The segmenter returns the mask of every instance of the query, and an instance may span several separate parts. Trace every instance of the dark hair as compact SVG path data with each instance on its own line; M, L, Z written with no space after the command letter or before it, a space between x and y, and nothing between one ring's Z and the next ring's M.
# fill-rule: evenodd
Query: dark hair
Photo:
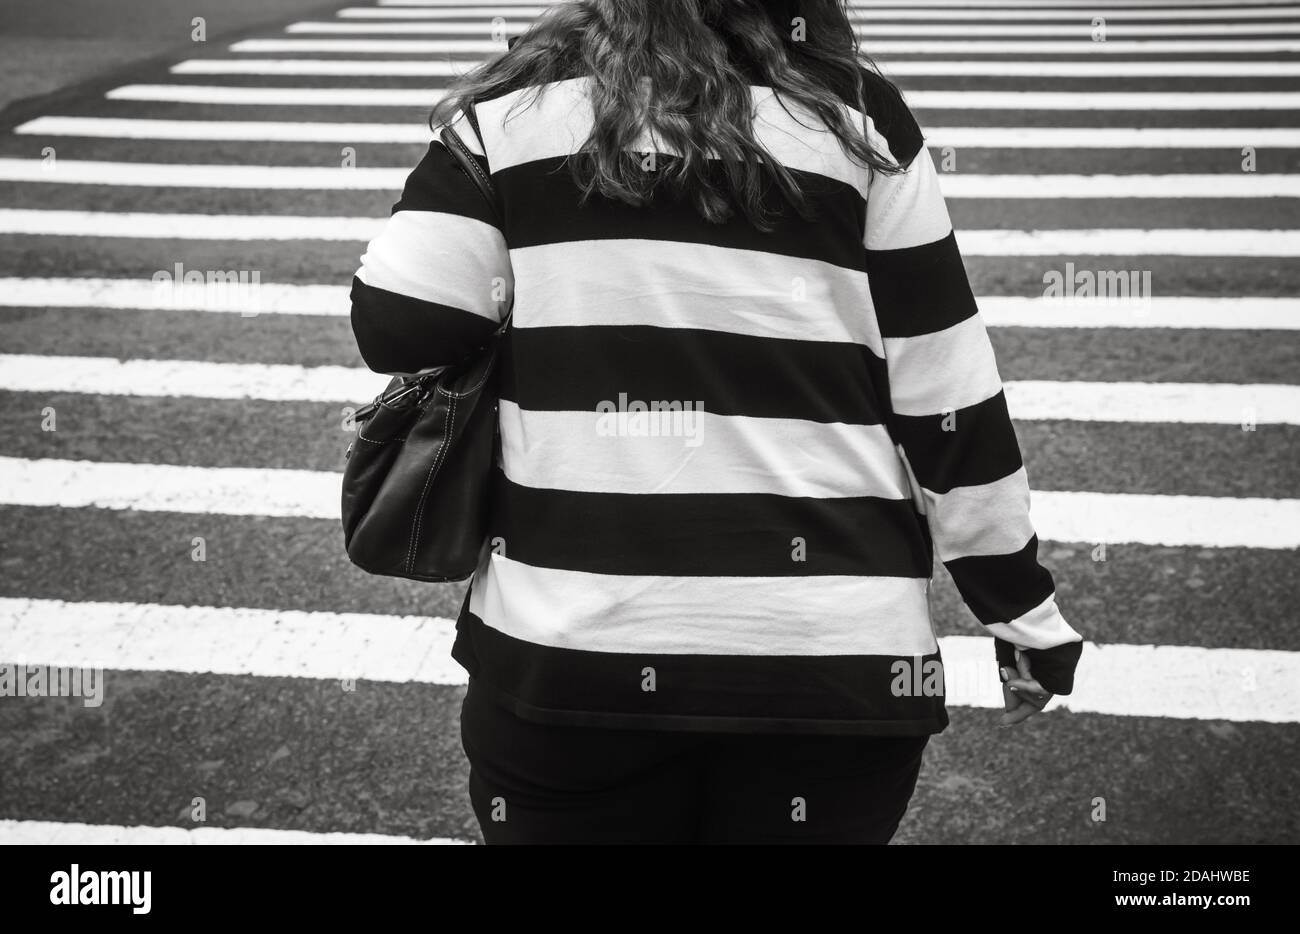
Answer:
M751 82L771 86L788 112L791 101L817 116L838 139L848 157L873 171L896 173L900 166L872 146L863 127L856 127L845 104L880 121L879 109L905 110L900 93L862 52L842 0L572 0L550 7L509 50L460 77L432 111L431 125L445 124L473 104L517 90L589 75L595 125L570 167L586 201L594 192L635 205L646 204L660 184L692 202L702 217L717 223L728 219L737 205L760 230L773 229L762 201L765 179L772 181L804 217L810 215L797 180L754 137ZM666 160L666 171L645 172L631 149L646 130L681 156ZM721 192L709 167L710 149L722 162L726 190Z

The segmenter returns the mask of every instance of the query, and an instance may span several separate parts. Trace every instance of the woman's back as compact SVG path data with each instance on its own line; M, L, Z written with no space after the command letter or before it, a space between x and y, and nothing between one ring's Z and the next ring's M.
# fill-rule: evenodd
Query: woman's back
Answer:
M704 218L691 199L666 190L641 205L584 189L567 165L595 134L592 77L578 76L477 101L477 132L462 115L454 125L492 175L505 212L499 225L438 142L412 175L387 231L370 245L354 286L354 325L366 362L383 372L411 372L461 359L514 307L501 365L500 450L487 543L459 621L454 655L471 673L534 720L687 729L927 734L947 725L936 638L927 600L934 553L948 566L969 606L1000 643L1032 651L1042 683L1067 693L1080 642L1056 609L1051 578L1037 562L1027 483L986 333L976 310L929 157L911 115L881 81L878 113L845 112L900 171L884 173L853 159L818 115L752 83L753 137L797 182L802 204L772 183L758 197L770 230L738 211L721 223ZM672 173L681 163L673 146L647 132L626 149L644 173ZM704 172L717 191L728 190L727 160L714 157Z

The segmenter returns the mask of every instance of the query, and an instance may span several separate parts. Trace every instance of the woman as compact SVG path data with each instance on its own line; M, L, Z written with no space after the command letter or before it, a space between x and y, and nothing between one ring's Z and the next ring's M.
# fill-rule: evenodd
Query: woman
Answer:
M480 193L437 141L413 172L386 228L369 246L353 285L353 328L365 362L380 373L408 373L461 360L486 340L514 303L504 352L491 532L459 618L453 655L471 675L461 719L473 806L487 842L888 842L907 808L927 739L948 725L928 592L935 552L994 641L1007 701L1003 724L1019 723L1071 688L1082 639L1062 618L1028 518L1028 485L989 341L974 302L922 134L898 93L862 56L840 0L578 0L553 7L508 51L460 80L432 117L457 129L500 190L504 220L498 227Z

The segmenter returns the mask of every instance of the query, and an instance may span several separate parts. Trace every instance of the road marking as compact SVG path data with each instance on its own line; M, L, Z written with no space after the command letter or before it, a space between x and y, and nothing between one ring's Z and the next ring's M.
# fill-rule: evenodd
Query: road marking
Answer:
M940 185L946 198L1049 199L1232 198L1300 197L1300 175L1244 173L1145 175L1072 174L1068 175L987 175L956 172L943 175Z
M437 60L419 61L276 59L198 59L183 61L171 67L169 72L176 74L310 75L422 76L449 77L461 75L481 63L480 60L441 61Z
M1300 717L1300 653L1260 649L1209 648L1177 645L1098 644L1087 642L1076 673L1074 693L1053 700L1048 711L1066 709L1077 713L1248 722L1295 723ZM989 651L986 638L950 636L939 638L946 680L956 674L955 684L948 688L948 705L1001 708L1000 693L979 687ZM976 689L966 688L962 681L975 681ZM967 671L976 676L962 678Z
M1117 127L969 127L927 126L927 145L932 149L948 146L979 148L1060 148L1064 149L1115 148L1163 148L1196 149L1228 148L1239 152L1245 146L1260 148L1300 148L1300 128L1277 127L1263 128L1212 127L1198 128Z
M104 357L0 354L0 389L17 392L71 392L87 394L280 401L353 402L368 400L382 389L384 377L359 367L223 363L204 361L135 359ZM1094 382L1078 381L1011 381L1004 383L1011 413L1018 420L1107 421L1218 424L1300 424L1300 387L1270 384Z
M49 163L43 160L0 157L0 181L125 186L289 190L401 190L410 171L404 167L345 167L121 162L64 159ZM944 176L941 188L948 199L990 198L1007 199L1201 198L1237 198L1300 197L1300 175L1241 173L1150 175L993 175L953 173Z
M202 164L119 162L60 159L48 164L43 159L23 159L0 157L0 181L128 186L283 190L401 190L410 172L408 168Z
M261 283L234 289L219 281L191 284L120 278L10 278L0 278L0 307L79 308L136 310L159 309L220 313L343 316L350 315L349 286L315 284ZM979 296L976 300L986 324L991 327L1077 328L1109 327L1252 330L1300 330L1300 297L1250 297L1052 298L1012 296Z
M217 281L189 284L165 278L159 283L144 279L103 278L20 278L0 278L0 307L83 308L136 310L161 309L250 315L277 314L349 316L351 305L348 286L314 284L258 283L236 287Z
M202 240L292 240L369 241L381 232L387 218L344 217L330 216L169 214L129 213L52 210L0 209L0 234Z
M224 363L207 361L142 359L122 360L112 357L95 357L0 354L0 388L10 391L50 393L61 391L115 396L180 397L233 400L238 399L274 401L366 402L381 392L389 379L362 367Z
M1204 60L1156 61L1060 60L1054 61L968 60L948 61L895 60L883 62L881 68L885 75L924 76L1089 77L1289 77L1300 73L1300 61L1208 61Z
M1300 39L1280 38L1212 39L1122 39L1094 42L1084 34L1079 39L939 40L907 40L887 39L869 42L873 57L906 54L1021 54L1113 55L1158 54L1288 53L1300 51ZM505 39L359 39L286 38L240 40L230 46L229 51L239 53L347 52L401 54L497 54L506 50Z
M294 88L182 85L127 85L108 91L107 99L118 100L207 104L272 105L432 107L443 95L441 91L417 89L379 88L333 88L299 87Z
M1079 0L924 0L924 3L911 4L906 9L926 9L1003 7L1033 10L1057 7L1079 7ZM1222 7L1224 0L1171 0L1167 3L1153 3L1149 0L1090 0L1083 6L1086 10L1095 7L1131 9L1141 13L1148 9ZM423 7L454 7L462 9L479 9L464 0L379 0L380 7L418 8ZM849 0L849 9L874 10L898 8L898 0ZM504 0L498 7L528 9L536 7L548 7L560 0ZM1243 7L1250 9L1285 9L1273 0L1261 0L1256 3L1243 3Z
M396 835L301 831L251 827L219 828L214 827L128 826L49 821L0 820L0 845L329 845L467 845L473 841L451 838L433 838L425 840Z
M0 628L6 663L205 674L464 685L466 672L450 657L455 622L448 619L266 609L0 598ZM1272 650L1085 643L1073 694L1056 699L1050 709L1129 716L1300 723L1300 653ZM995 708L1002 704L988 637L946 636L940 638L949 705ZM105 676L106 690L111 690L111 674Z
M962 22L946 23L888 22L885 17L864 22L858 17L853 27L860 36L906 36L910 37L995 36L999 37L1042 36L1092 40L1096 29L1089 18L1080 16L1072 23L1002 23ZM502 17L497 24L487 17L465 22L447 21L438 22L404 21L361 22L356 20L295 22L285 28L286 33L297 35L341 34L358 35L518 35L529 29L532 23L521 17L510 21ZM1251 36L1300 34L1300 23L1280 22L1159 23L1155 24L1107 22L1104 41L1112 41L1114 37L1156 36L1161 37L1247 35Z
M386 124L382 123L168 120L162 119L43 116L15 127L15 134L121 139L218 140L233 140L290 142L309 141L351 143L427 143L434 137L429 127L413 123Z
M387 218L323 216L261 215L156 214L22 209L0 209L0 234L203 240L294 240L369 241L381 233ZM1056 230L962 230L957 237L966 256L1242 256L1291 257L1300 255L1300 231L1249 229L1190 229L1087 228Z
M304 401L344 403L366 401L379 393L387 379L362 367L232 363L191 360L119 359L114 357L0 354L0 389L13 392L55 393L66 392L114 396L179 397L229 400ZM1109 421L1241 425L1300 424L1300 386L1265 384L1008 380L1004 384L1011 416L1018 420Z
M99 138L280 141L311 141L352 143L427 143L434 137L428 127L411 123L381 123L171 120L158 119L43 116L16 126L15 134ZM1135 127L956 127L928 125L927 142L931 149L944 146L999 148L1227 148L1238 150L1247 145L1259 148L1300 148L1300 128L1274 127L1141 128Z
M129 509L134 511L314 518L338 521L341 473L271 468L225 468L0 457L0 502L11 505L69 508ZM1209 497L1035 490L1031 499L1032 519L1040 537L1051 541L1203 547L1300 548L1300 499Z
M896 4L864 10L850 3L850 17L853 21L872 23L894 20L1051 20L1070 20L1090 23L1090 17L1080 10L1056 8L1025 10L984 8L974 13L966 9L902 7ZM546 10L541 6L461 6L440 8L350 7L336 12L338 18L369 20L489 19L496 16L538 17ZM1108 10L1106 21L1130 19L1150 20L1279 18L1300 15L1300 6L1237 7L1219 6L1180 8L1133 7L1130 0L1129 8Z
M1008 380L1004 384L1009 410L1016 420L1059 420L1213 424L1234 425L1265 424L1300 424L1300 412L1292 408L1300 404L1300 387L1274 384L1253 384L1104 382L1029 380Z
M1132 91L1123 92L977 91L922 91L905 92L905 97L913 107L925 109L1063 110L1073 112L1089 110L1187 111L1300 109L1300 92L1209 92L1201 91L1179 92L1154 92Z
M1300 109L1300 92L1048 92L1026 91L923 91L907 91L906 98L914 108L925 109L1067 110L1073 112L1084 110L1191 111ZM443 95L442 91L404 88L255 87L191 85L126 85L106 92L107 99L120 100L206 104L412 107L434 105Z
M898 60L888 63L883 69L886 74L907 76L1134 77L1292 77L1300 75L1300 62L1288 61L981 61L918 61ZM171 67L172 74L189 74L409 76L451 77L463 74L483 62L477 59L450 60L240 59L196 59L181 62Z
M343 52L401 54L435 54L440 53L497 55L507 50L506 41L470 39L305 39L289 38L285 39L248 39L235 42L228 49L234 53L274 53Z
M1300 231L1252 229L1188 229L1087 228L1083 229L1021 230L960 230L956 237L965 256L1126 256L1237 256L1292 257L1300 255Z
M0 597L0 632L4 663L269 677L344 678L401 683L465 684L465 670L449 656L455 633L453 620L441 618L251 608L64 601Z
M1090 298L1068 299L1012 296L980 296L977 303L986 324L991 327L1083 328L1104 327L1196 329L1257 329L1294 330L1300 328L1300 297L1162 297L1129 299Z

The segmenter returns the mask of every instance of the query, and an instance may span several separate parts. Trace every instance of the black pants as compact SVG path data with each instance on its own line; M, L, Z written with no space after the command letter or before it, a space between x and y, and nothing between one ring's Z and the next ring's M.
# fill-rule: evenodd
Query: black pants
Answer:
M816 843L885 844L892 838L913 794L927 737L874 737L704 733L546 725L519 718L472 679L461 709L461 741L471 766L468 792L487 844L564 843Z

